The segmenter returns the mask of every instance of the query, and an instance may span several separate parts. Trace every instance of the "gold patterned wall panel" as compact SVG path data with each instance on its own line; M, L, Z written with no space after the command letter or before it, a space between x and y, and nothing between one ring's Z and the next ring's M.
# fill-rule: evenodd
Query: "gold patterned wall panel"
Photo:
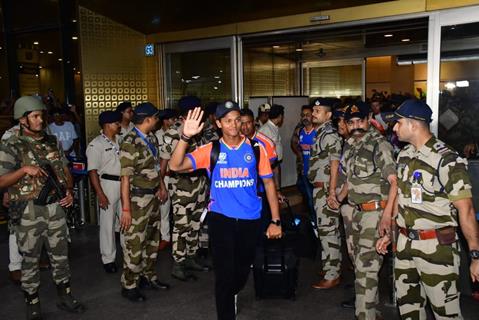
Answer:
M158 69L157 57L144 57L145 35L133 30L106 17L80 6L80 30L82 73L85 107L85 125L87 142L99 133L98 116L102 111L114 109L120 102L128 100L134 105L145 101L149 101L158 105L157 75Z

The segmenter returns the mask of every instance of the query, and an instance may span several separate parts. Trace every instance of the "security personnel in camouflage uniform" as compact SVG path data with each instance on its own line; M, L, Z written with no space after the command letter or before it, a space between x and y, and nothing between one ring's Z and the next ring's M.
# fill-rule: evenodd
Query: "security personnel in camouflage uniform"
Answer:
M172 251L174 262L172 272L172 276L177 279L184 281L197 278L189 271L207 271L208 268L198 263L196 255L199 245L200 218L206 205L206 178L205 174L201 172L185 173L174 173L172 172L170 176L170 187L169 194L172 202L173 212L173 218ZM179 100L178 104L180 115L180 119L165 132L163 139L164 139L161 150L161 162L162 172L166 167L168 162L180 138L183 122L189 110L191 110L201 105L200 101L197 97L191 96L185 96ZM202 137L198 135L191 139L187 152L191 152L202 144Z
M456 152L432 135L429 129L432 111L425 103L414 100L407 100L395 111L394 118L398 121L393 128L400 140L409 143L398 155L398 182L399 192L398 197L399 213L397 219L399 230L395 263L395 283L400 314L402 319L427 319L425 307L428 300L436 319L462 319L458 287L460 258L456 230L460 222L461 229L468 243L471 259L470 274L473 281L479 281L479 230L472 203L471 182L467 173L467 161L459 157ZM386 236L377 243L379 253L385 253L390 240L390 236Z
M313 124L318 125L316 137L310 153L308 178L313 186L313 198L317 219L318 234L321 242L322 250L322 270L324 274L324 279L313 285L314 288L321 289L328 289L337 286L340 281L341 257L341 240L339 230L339 213L337 209L332 209L329 205L332 198L336 203L336 190L340 156L341 154L341 139L333 126L331 120L333 99L319 98L313 101L313 107L312 120Z
M140 292L138 287L155 290L162 289L168 289L169 285L159 281L156 272L156 264L160 234L160 217L159 208L160 202L157 197L159 193L158 188L160 181L160 175L159 152L155 135L152 133L158 121L158 109L150 103L146 102L138 105L135 109L133 120L135 126L124 138L120 148L121 180L121 202L122 206L121 225L123 232L123 251L124 255L123 272L121 279L122 289L122 295L129 300L136 302L145 301L145 296Z
M396 166L393 157L393 148L378 131L370 125L371 113L368 105L362 102L358 102L349 106L345 113L345 118L351 138L348 139L344 148L341 163L345 170L347 182L338 196L338 201L342 200L347 196L350 203L356 207L354 212L352 225L353 229L355 276L355 291L356 295L355 312L357 319L362 320L366 319L371 320L376 319L376 305L378 301L378 273L382 264L382 257L375 251L375 245L378 239L390 230L393 205L397 192Z
M27 319L41 319L41 315L38 291L40 283L39 260L43 244L47 248L53 270L53 278L56 284L59 296L58 307L69 312L80 313L86 309L82 304L72 297L70 286L70 272L68 260L68 242L69 236L63 207L69 207L73 204L72 187L72 179L66 165L67 161L62 150L58 148L56 138L45 133L44 113L46 106L39 100L30 96L25 96L18 99L14 106L14 118L20 122L20 130L0 145L0 188L8 187L10 217L17 240L19 250L23 256L21 281L27 307ZM53 178L65 194L61 196L52 185L48 176L57 175Z

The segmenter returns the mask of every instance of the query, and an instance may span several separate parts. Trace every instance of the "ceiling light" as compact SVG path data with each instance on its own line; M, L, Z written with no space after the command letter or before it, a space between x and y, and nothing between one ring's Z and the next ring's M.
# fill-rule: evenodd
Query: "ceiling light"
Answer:
M73 19L72 22L75 23L78 21L75 19Z
M200 76L198 75L194 75L196 76L191 76L193 77L191 78L196 80L200 78Z
M296 49L295 50L295 51L300 52L304 51L303 50L302 48L298 48Z
M220 79L220 76L214 76L215 79Z
M45 52L42 50L41 49L40 54L43 54Z
M72 36L72 40L78 40L78 37L76 36Z
M278 45L274 45L273 47L274 49L278 49L281 47Z
M213 88L214 90L218 90L218 87L214 86Z
M450 82L449 82L445 84L445 88L451 90L457 87L456 86L454 83Z
M20 65L19 68L23 68L23 65Z
M46 52L51 55L52 54L54 53L51 51Z
M33 44L34 45L39 45L39 42L38 41L34 41Z
M384 34L384 37L389 38L389 37L393 37L393 34Z
M404 38L406 39L401 39L402 42L408 42L411 40L408 38Z
M469 81L465 80L461 80L463 81L456 81L456 86L459 87L469 87Z
M217 82L220 84L223 82L220 80Z
M58 61L62 61L62 58L58 58Z
M80 71L77 71L77 74L80 74Z
M37 74L35 74L35 77L39 77L39 75Z
M40 69L44 68L42 66L38 66L39 70Z

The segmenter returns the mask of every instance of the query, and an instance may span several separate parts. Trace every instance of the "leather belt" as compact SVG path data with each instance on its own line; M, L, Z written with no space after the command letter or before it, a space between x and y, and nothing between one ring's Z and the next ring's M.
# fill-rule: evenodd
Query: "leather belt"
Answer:
M121 179L121 177L116 175L104 174L102 174L101 177L103 179L114 181L120 181Z
M386 207L387 201L383 200L379 201L377 201L369 202L357 205L357 209L360 211L375 211L379 209L383 209Z
M314 188L324 188L325 183L323 182L314 182L313 185Z
M152 195L156 194L157 190L158 189L154 189L136 188L132 188L130 191L131 194L134 195L140 196L143 195Z
M455 232L455 228L453 227L447 227L439 229L419 230L410 229L399 227L399 229L400 233L404 235L411 240L425 240L434 239L438 238L438 233L437 235L438 230Z

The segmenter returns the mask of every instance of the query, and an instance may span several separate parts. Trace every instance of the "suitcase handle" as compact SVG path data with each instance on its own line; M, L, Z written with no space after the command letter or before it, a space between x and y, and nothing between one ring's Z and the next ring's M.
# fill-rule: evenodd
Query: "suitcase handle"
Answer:
M263 241L263 250L264 266L264 270L266 271L270 271L269 267L267 255L267 248L269 245L270 241L280 242L281 254L281 271L285 273L286 268L285 261L285 246L283 238L271 240L266 237L265 238L266 241Z

